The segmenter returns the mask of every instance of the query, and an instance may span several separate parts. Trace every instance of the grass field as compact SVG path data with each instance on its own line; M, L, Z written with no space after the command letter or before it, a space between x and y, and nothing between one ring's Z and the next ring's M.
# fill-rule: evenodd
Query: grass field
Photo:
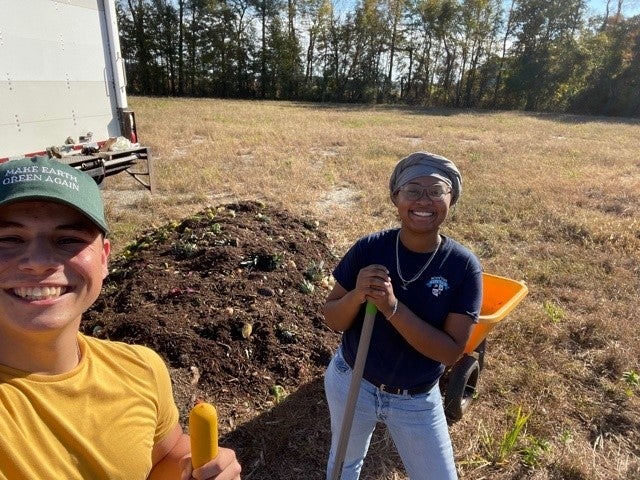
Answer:
M459 166L464 180L463 196L446 225L445 232L469 247L480 257L486 271L527 282L530 294L490 335L477 398L469 413L450 428L462 480L544 479L583 480L640 479L640 335L638 331L640 281L640 122L633 120L557 115L198 99L131 98L142 142L152 147L158 192L153 198L122 174L108 179L105 191L116 250L151 226L192 214L206 205L237 199L258 199L303 215L313 215L332 240L332 247L339 255L359 236L397 223L388 196L387 180L395 162L413 151L424 150L448 156ZM385 474L374 480L405 479L392 454L376 460L385 464ZM384 435L374 450L392 448Z

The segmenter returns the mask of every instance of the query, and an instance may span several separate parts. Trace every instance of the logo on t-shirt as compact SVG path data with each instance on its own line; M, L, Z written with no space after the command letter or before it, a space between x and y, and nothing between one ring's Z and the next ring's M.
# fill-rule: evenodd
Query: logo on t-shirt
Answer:
M432 277L426 284L427 287L431 289L432 294L437 297L444 291L450 289L447 280L443 277L439 276L437 277Z

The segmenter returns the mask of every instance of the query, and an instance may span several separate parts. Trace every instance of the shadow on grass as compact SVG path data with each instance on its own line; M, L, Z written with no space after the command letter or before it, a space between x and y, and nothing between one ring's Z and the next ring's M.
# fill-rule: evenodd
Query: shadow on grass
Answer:
M461 108L429 107L413 105L395 104L338 103L326 102L327 103L301 102L292 102L292 103L307 108L315 108L321 110L329 110L349 112L365 112L374 110L383 111L396 110L406 113L424 116L433 116L446 117L458 115L493 115L497 113L510 113L558 123L577 124L584 124L593 122L628 125L640 125L640 118L568 113L540 112L517 110L502 110Z
M320 378L301 387L272 409L243 424L222 438L220 443L234 448L243 467L242 480L324 480L330 440L330 427L329 414L324 393L323 380ZM373 435L370 449L364 464L361 479L382 480L396 478L394 472L403 473L403 467L385 427L380 424Z

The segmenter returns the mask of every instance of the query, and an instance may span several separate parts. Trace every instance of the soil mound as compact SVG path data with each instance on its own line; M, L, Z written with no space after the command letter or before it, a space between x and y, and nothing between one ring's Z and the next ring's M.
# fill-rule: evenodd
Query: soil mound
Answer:
M89 335L148 346L160 353L169 364L183 424L189 410L198 397L210 401L218 408L223 443L231 443L238 452L245 472L255 478L315 478L310 469L322 477L322 466L328 445L328 420L320 378L340 337L322 323L321 309L331 286L330 272L337 260L328 246L328 239L314 220L297 218L289 213L255 202L242 202L207 208L193 216L148 231L127 247L119 257L112 260L102 295L84 318L82 330ZM286 448L290 463L305 462L303 475L290 465L279 472L269 457L284 453L280 448ZM309 459L309 449L316 451Z

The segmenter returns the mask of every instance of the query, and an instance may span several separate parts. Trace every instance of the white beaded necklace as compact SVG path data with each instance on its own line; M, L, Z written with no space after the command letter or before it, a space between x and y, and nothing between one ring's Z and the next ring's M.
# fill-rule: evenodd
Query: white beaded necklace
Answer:
M399 239L400 231L399 229L396 238L395 250L396 258L396 265L397 273L402 283L403 290L407 290L407 286L411 283L417 280L424 272L426 270L438 251L441 243L441 238L439 234L436 247L424 265L417 273L414 277L409 280L405 280L402 275L400 266L399 253Z

